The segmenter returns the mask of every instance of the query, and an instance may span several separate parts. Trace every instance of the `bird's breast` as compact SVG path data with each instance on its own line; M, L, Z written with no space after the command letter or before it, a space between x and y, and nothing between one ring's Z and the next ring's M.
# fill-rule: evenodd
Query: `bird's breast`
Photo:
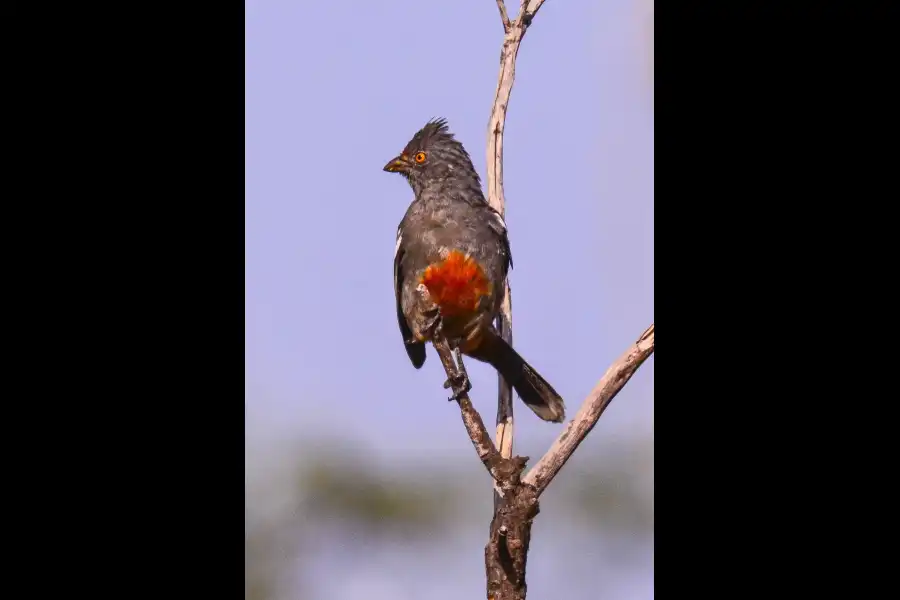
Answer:
M480 309L482 298L492 294L493 286L482 265L470 255L457 250L449 250L442 259L428 265L421 274L420 282L427 290L432 302L439 307L441 314L449 317L475 313Z

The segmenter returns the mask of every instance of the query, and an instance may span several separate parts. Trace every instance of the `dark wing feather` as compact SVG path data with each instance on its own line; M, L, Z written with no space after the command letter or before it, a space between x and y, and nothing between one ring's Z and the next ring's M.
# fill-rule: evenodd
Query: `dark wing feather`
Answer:
M401 303L401 297L403 282L401 265L404 253L399 232L398 230L398 237L394 260L394 285L396 308L398 323L403 339L406 351L414 367L418 369L422 367L426 358L426 354L425 343L414 341L413 336L402 310Z
M501 240L502 250L506 258L505 272L512 268L512 260L511 249L505 222L499 212L492 207L488 205L488 207L492 213L492 217L489 221L489 225L494 232L498 234Z

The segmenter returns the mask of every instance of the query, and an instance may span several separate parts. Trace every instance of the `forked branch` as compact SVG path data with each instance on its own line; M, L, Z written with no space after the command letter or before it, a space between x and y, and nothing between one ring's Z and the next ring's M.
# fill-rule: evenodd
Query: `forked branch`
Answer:
M487 579L487 596L489 600L525 600L527 590L525 575L532 523L539 510L539 497L592 429L608 405L655 349L655 325L651 324L633 345L611 365L582 405L577 414L544 456L525 476L520 477L528 457L503 458L491 440L480 416L473 406L467 393L457 394L463 422L479 458L495 481L497 489L502 493L492 520L489 540L485 548L485 560ZM441 339L435 345L450 381L459 380L459 374L447 344Z

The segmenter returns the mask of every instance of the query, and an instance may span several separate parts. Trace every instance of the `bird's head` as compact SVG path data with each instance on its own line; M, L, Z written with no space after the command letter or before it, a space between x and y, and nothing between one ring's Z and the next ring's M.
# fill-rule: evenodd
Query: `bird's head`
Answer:
M480 185L480 181L468 154L460 142L455 139L444 119L435 119L430 121L414 135L400 154L384 165L384 171L401 174L406 178L415 191L429 182L456 177L470 178Z

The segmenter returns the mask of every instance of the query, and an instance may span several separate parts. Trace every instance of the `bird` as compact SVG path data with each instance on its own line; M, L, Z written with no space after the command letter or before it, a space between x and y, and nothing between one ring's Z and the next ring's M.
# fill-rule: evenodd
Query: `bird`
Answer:
M426 360L426 343L431 341L449 376L443 387L454 390L450 400L458 400L472 388L461 355L492 365L523 401L541 420L559 423L565 419L565 402L553 387L501 337L493 324L500 310L512 258L507 226L501 214L488 204L483 193L481 181L468 153L450 130L446 118L432 118L415 134L400 153L383 167L384 171L402 175L411 187L414 197L397 229L394 257L394 288L398 323L408 357L415 368L420 369Z

